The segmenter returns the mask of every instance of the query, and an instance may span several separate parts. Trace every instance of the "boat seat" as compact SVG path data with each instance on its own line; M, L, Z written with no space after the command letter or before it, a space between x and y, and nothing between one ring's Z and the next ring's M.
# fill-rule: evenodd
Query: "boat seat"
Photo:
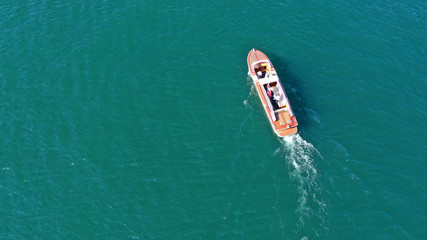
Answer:
M274 94L275 95L280 95L279 89L275 86L273 88L272 86L272 91Z
M282 100L278 101L278 105L280 108L285 107L286 107L286 101L284 99L280 99Z

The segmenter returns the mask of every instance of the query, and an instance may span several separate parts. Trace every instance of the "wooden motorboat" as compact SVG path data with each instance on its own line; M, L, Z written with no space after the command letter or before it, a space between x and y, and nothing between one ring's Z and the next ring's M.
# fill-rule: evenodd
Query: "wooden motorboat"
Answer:
M263 52L253 49L248 54L247 60L249 72L247 73L251 76L266 113L272 127L274 131L279 137L283 137L297 133L297 127L298 123L292 109L283 87L275 70L273 65L267 56Z

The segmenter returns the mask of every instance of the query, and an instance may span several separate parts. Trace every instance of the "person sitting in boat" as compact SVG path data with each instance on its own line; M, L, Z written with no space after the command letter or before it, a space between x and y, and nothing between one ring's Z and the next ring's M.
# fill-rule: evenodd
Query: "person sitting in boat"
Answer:
M262 74L261 78L264 78L266 75L266 70L264 66L262 66L261 69Z
M263 71L264 71L262 66L261 64L257 64L255 68L255 71L257 75L259 78L263 78L264 77L263 75Z
M257 66L259 66L259 72L257 73L260 78L265 78L266 74L266 68L267 64L265 63L261 63Z
M272 88L269 83L267 86L267 94L271 99L273 90Z

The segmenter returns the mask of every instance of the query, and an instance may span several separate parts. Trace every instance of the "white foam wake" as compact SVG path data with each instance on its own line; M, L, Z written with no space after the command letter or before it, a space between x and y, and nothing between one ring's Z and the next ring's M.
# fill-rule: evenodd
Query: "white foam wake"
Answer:
M295 185L298 196L298 205L296 212L299 219L299 223L303 226L306 221L312 219L314 215L323 219L323 214L325 210L325 204L319 199L320 193L320 189L318 185L318 174L316 168L316 159L323 159L323 158L319 151L310 143L301 138L299 134L285 137L281 141L282 147L276 150L276 154L281 154L285 159L291 181Z
M256 95L257 95L255 86L252 81L252 79L248 76L246 85L250 86L250 91L247 98L243 101L244 106L247 108L252 108L252 103L251 103L255 98L256 100Z

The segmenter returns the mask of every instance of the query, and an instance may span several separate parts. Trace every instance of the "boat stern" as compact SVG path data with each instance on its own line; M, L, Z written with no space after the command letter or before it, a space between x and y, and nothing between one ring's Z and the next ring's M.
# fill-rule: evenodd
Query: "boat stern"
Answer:
M283 137L291 135L296 134L298 129L296 128L298 127L293 127L291 128L286 129L275 131L275 132L279 137Z

